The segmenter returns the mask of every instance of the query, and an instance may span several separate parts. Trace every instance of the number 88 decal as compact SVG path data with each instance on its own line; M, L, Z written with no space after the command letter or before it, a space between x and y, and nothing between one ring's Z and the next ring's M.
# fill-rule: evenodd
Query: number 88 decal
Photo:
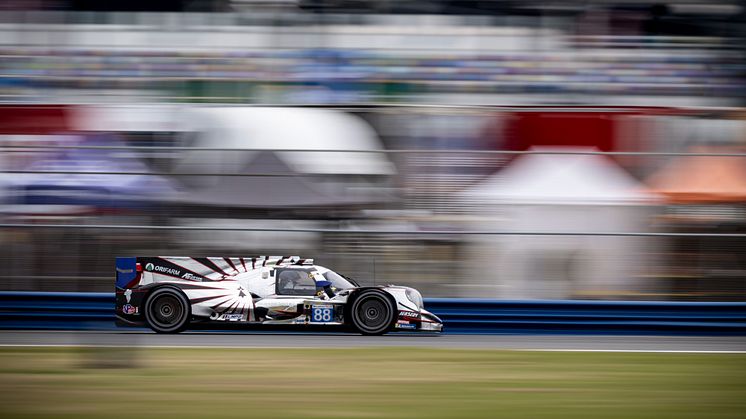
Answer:
M312 311L312 322L330 322L332 319L332 308L328 307L314 307Z

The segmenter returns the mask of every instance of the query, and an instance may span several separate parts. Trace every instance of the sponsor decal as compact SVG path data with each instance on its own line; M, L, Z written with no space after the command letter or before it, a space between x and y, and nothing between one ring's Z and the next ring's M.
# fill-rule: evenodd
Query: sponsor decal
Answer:
M152 270L155 272L163 273L171 275L178 276L180 275L180 270L156 265Z
M405 317L419 319L421 314L413 311L400 311L399 313L399 317Z
M152 263L148 263L147 265L146 263L145 270L148 271L153 271L154 267L154 264Z
M186 273L181 276L182 279L193 280L202 280L203 278L201 276L195 275L191 273ZM177 274L178 276L178 272L177 270Z
M396 328L407 329L416 329L416 325L415 324L407 323L408 324L400 323L395 324Z
M130 304L125 304L122 309L123 313L126 314L136 314L138 310L137 307L133 306Z
M117 267L116 270L117 272L125 274L128 274L133 272L133 269L124 269Z
M243 320L243 314L241 313L232 313L222 314L215 312L213 312L210 316L211 321L212 320L225 321L239 321Z
M126 291L125 289L124 295L126 299L126 301L129 305L131 299L132 291L131 289L127 289Z

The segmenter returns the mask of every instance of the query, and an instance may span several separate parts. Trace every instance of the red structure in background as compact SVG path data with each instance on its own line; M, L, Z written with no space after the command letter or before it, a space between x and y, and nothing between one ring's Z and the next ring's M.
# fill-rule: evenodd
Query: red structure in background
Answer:
M485 134L486 146L492 150L524 151L536 147L561 147L590 148L610 152L654 152L661 145L655 127L657 117L674 116L693 116L703 114L698 110L655 107L567 107L557 106L540 108L528 107L497 108L495 123L490 126ZM614 156L610 158L636 176L640 176L653 160L637 156ZM506 155L500 167L513 160L516 155Z
M491 130L489 136L499 140L501 149L519 151L538 146L563 146L596 148L602 151L644 151L644 138L620 138L620 132L644 132L643 120L630 117L681 114L680 110L668 108L616 107L595 108L591 107L578 108L574 107L527 108L508 109L500 113L501 122L499 128ZM622 130L622 124L626 125Z
M41 135L65 133L73 130L73 121L72 114L76 108L69 105L0 105L0 134L7 135Z
M604 151L611 151L615 149L614 127L616 115L609 112L587 112L565 111L536 112L532 111L524 112L519 111L511 114L505 121L503 146L508 150L525 150L537 146L569 146L594 147Z

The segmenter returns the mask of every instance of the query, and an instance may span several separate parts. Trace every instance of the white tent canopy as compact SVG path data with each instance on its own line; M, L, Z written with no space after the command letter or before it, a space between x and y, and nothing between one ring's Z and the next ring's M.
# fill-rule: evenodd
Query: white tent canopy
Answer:
M657 200L656 196L648 192L643 185L606 157L597 155L541 154L527 154L519 157L505 169L466 192L466 197L486 203L525 204L621 204L648 203ZM531 151L569 151L586 152L598 150L589 148L562 148L540 147Z
M278 156L296 173L358 175L389 175L394 173L394 166L383 154L374 152L384 148L373 129L363 120L347 113L329 110L305 108L239 107L208 107L185 112L186 129L190 132L190 146L233 149L279 150ZM254 159L251 152L222 153L216 161L216 152L189 152L180 163L193 171L215 172L215 168L237 168ZM298 152L292 150L351 150L363 152Z
M476 230L495 230L515 233L644 232L649 228L648 220L657 198L614 162L601 155L530 154L519 157L505 169L465 193L464 197L477 204L482 216L476 218L470 227ZM491 236L483 235L471 236L468 250L470 263L474 270L470 276L480 283L479 295L500 298L584 298L590 295L604 296L637 291L641 288L640 277L650 259L645 250L652 242L647 238L614 236L540 235L511 234ZM571 151L569 148L553 149L541 148L536 151ZM574 149L578 151L592 151L588 149Z

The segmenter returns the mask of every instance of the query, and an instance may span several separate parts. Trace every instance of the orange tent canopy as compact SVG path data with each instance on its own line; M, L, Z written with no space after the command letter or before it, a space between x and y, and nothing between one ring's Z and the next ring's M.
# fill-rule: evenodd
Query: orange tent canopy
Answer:
M723 203L746 202L746 158L742 157L712 156L686 156L677 158L672 162L650 176L646 182L654 192L664 196L668 202L676 204ZM716 152L724 152L722 149Z

